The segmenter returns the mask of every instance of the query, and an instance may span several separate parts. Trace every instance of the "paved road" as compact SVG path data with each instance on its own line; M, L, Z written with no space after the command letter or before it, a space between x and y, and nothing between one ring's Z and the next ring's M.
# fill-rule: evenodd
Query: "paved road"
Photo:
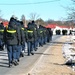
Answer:
M0 51L0 75L14 75L12 74L17 75L24 75L26 73L32 68L39 58L47 48L53 44L54 43L48 43L42 47L39 47L37 51L36 50L35 55L27 56L27 52L25 55L25 57L21 58L18 66L12 66L10 69L8 66L8 60L6 48L5 51ZM57 39L59 39L57 38L61 36L59 35L57 36L53 36L53 41L55 41Z

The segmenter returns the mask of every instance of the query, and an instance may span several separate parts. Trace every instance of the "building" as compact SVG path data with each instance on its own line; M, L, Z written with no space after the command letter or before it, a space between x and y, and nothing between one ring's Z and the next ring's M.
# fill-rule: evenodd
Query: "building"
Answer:
M48 28L52 28L51 29L53 32L53 34L56 34L56 30L60 30L61 31L60 35L61 33L62 35L62 30L67 30L67 34L71 33L69 32L75 29L73 27L65 26L60 26L57 24L48 24L48 25L44 27Z
M8 21L3 21L3 23L4 27L8 26L9 21L8 23Z

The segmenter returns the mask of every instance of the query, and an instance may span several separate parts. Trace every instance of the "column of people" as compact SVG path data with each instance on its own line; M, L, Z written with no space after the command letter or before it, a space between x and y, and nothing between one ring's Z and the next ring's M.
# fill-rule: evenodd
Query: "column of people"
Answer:
M43 47L43 45L51 41L52 40L52 36L53 34L50 28L45 28L45 27L41 25L38 25L34 22L36 21L32 21L28 23L27 28L25 28L23 22L16 19L12 17L11 16L9 23L7 27L4 27L2 23L0 23L0 49L1 51L4 50L4 46L6 47L8 56L8 63L10 68L12 65L18 66L16 65L19 65L20 57L24 57L26 53L27 53L28 56L33 55L36 53L34 52L38 50L38 47ZM26 48L27 45L27 52L26 52L25 48Z

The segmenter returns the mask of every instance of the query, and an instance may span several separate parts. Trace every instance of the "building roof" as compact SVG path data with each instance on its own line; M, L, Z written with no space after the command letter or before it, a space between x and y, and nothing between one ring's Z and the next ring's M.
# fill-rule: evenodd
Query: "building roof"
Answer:
M4 20L3 24L5 28L7 26L9 22L5 21Z
M52 28L52 29L56 28L56 26L60 27L61 28L68 28L68 29L72 28L73 30L73 27L65 26L60 26L57 24L48 24L48 25L44 27L48 28Z
M52 29L56 28L57 24L48 24L48 25L44 27L49 28L54 28Z

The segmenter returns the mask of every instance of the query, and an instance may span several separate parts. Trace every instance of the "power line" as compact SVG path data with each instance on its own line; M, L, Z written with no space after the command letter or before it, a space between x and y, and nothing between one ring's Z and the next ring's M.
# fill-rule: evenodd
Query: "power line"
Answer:
M61 0L53 0L51 1L44 1L40 2L28 3L16 3L10 4L0 3L0 5L28 5L39 4L47 3L59 1Z

